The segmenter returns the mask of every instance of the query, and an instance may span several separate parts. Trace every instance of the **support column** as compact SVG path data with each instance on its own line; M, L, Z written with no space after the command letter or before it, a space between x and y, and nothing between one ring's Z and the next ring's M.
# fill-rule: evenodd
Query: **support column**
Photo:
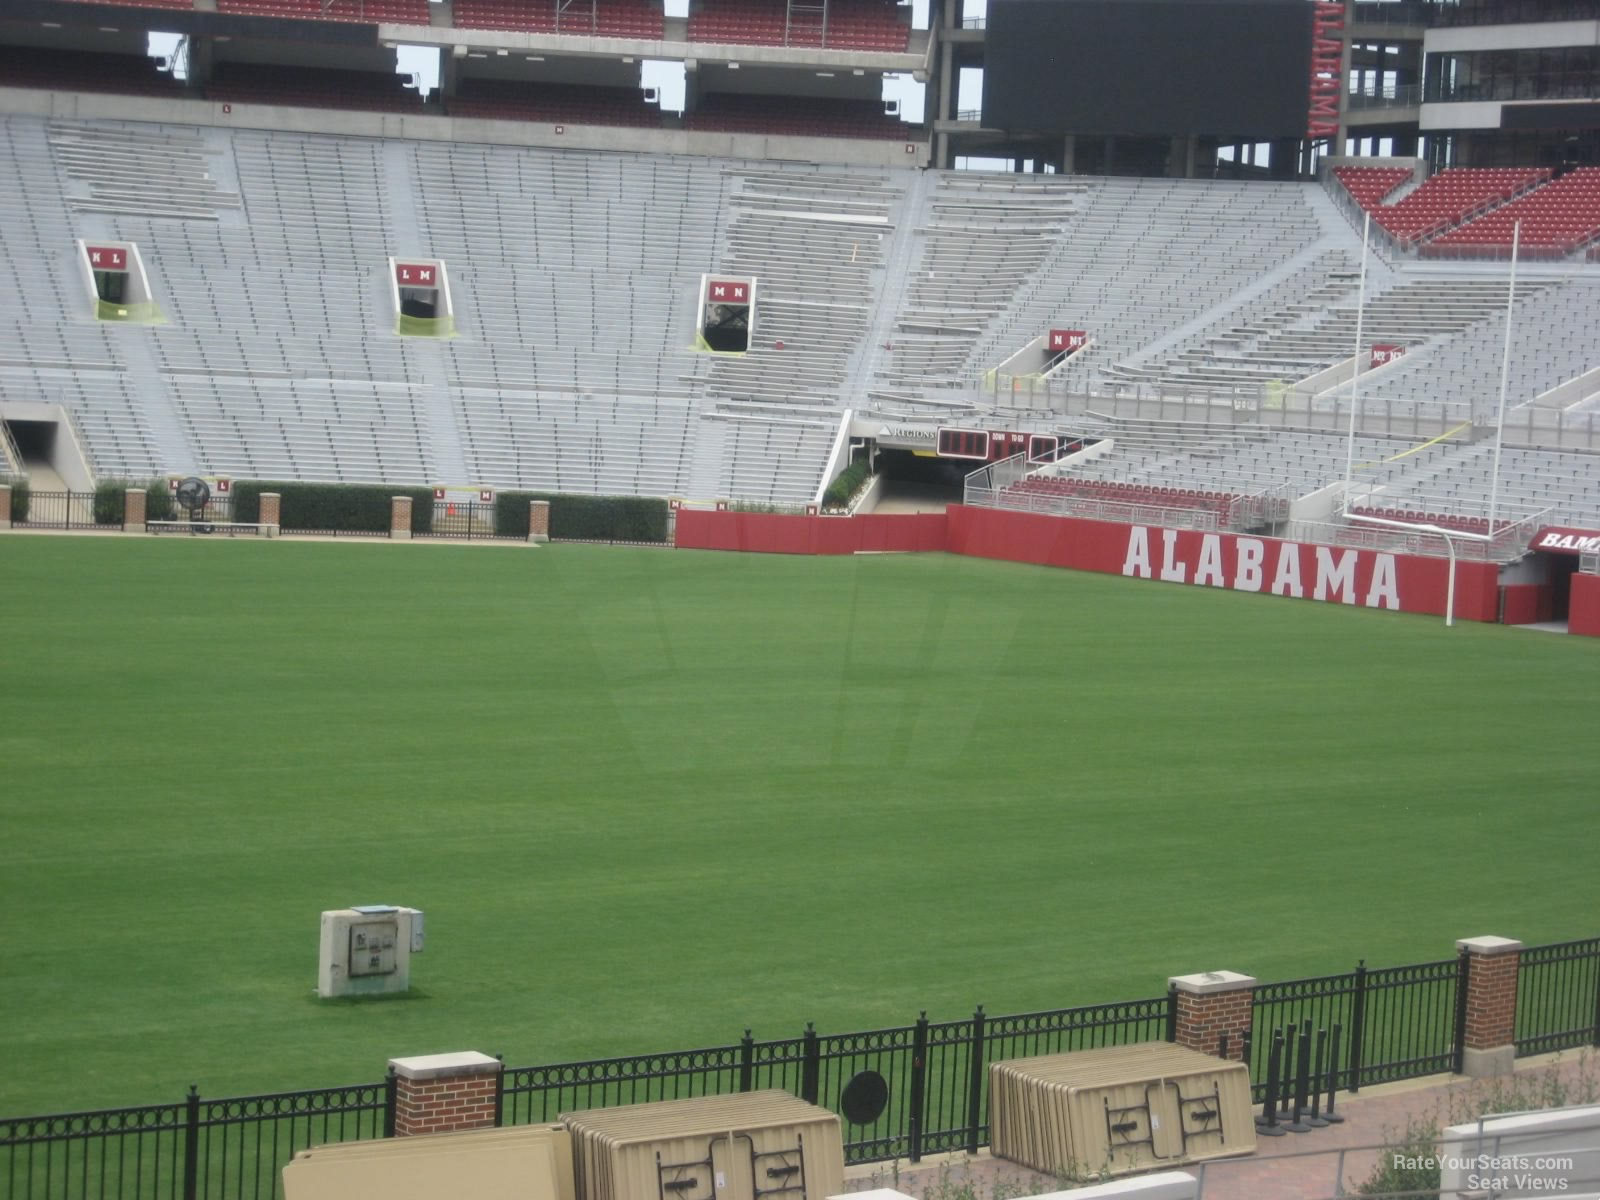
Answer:
M145 489L130 488L125 491L125 508L123 522L123 532L144 533L146 529L147 496Z
M390 535L391 539L402 540L411 539L412 498L408 496L393 496L391 500L391 512Z
M1464 1044L1462 1074L1474 1078L1507 1074L1514 1070L1517 987L1522 941L1496 936L1481 936L1456 941L1457 951L1467 955Z
M954 65L954 43L952 38L941 36L945 31L959 29L961 25L961 6L958 0L951 0L944 7L942 18L931 5L929 20L931 35L939 38L937 69L925 90L925 119L936 127L939 122L953 120L957 111L957 75ZM951 169L954 163L948 132L940 132L935 135L933 166L938 169Z
M1253 993L1257 978L1231 971L1218 971L1169 978L1169 990L1174 998L1176 1017L1173 1041L1177 1044L1215 1056L1224 1033L1228 1039L1227 1059L1242 1061L1244 1034L1252 1028Z
M260 535L268 538L278 536L280 523L281 493L261 493L259 497L258 525Z
M528 542L545 543L549 541L549 502L544 500L534 500L529 502L530 508Z
M496 1127L498 1118L502 1064L496 1059L477 1052L454 1053L389 1059L396 1077L395 1136L400 1137Z
M7 530L11 528L11 486L7 484L0 484L0 530Z
M204 87L211 82L214 74L215 48L213 38L190 33L187 39L187 85L191 93L202 95Z

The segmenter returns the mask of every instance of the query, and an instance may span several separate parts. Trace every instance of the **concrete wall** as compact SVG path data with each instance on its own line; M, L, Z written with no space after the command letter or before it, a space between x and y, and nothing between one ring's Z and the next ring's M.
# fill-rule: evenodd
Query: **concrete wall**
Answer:
M925 167L932 151L928 135L900 140L795 137L565 125L427 115L362 112L198 100L40 91L0 87L0 112L60 119L99 119L360 136L658 154L677 154L757 160L780 160L880 167Z
M1456 1200L1487 1194L1508 1198L1560 1195L1575 1200L1600 1195L1600 1106L1591 1106L1496 1117L1445 1128L1440 1139L1441 1200Z

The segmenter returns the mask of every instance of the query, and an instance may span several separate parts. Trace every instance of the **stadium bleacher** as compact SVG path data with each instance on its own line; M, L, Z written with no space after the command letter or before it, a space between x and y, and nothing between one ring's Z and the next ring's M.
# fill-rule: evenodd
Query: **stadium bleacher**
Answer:
M1423 254L1436 254L1443 250L1465 247L1511 250L1515 231L1520 224L1520 245L1523 251L1536 255L1546 251L1558 256L1569 254L1600 238L1600 167L1579 168L1437 238L1424 249Z
M1411 168L1397 167L1368 167L1348 165L1340 165L1333 168L1333 173L1356 202L1364 209L1371 210L1383 206L1387 200L1399 187L1413 179L1414 173Z
M1449 168L1429 177L1421 185L1391 205L1381 201L1404 177L1380 194L1377 190L1387 177L1341 167L1334 170L1342 182L1353 178L1362 195L1351 194L1381 228L1401 241L1425 241L1448 232L1517 197L1551 178L1548 168Z
M428 26L430 22L428 0L216 0L217 12L246 15L359 22L382 22Z
M768 46L782 46L904 53L909 39L909 25L900 19L901 10L890 0L832 0L824 6L776 6L756 0L699 0L689 9L688 30L690 41Z
M658 40L663 36L664 16L662 8L642 0L598 0L596 4L563 6L556 0L454 0L452 7L456 27Z
M916 419L976 404L982 372L1039 331L1081 313L1097 344L1073 386L1255 393L1347 357L1353 339L1355 242L1320 234L1309 185L1040 177L840 167L12 117L0 149L19 179L0 256L36 298L0 356L4 396L56 396L76 413L100 471L142 473L173 463L209 473L397 483L455 477L529 489L700 495L799 505L815 498L847 408L876 404ZM1104 420L1118 452L1070 473L1073 496L1108 501L1150 496L1235 527L1338 475L1328 434L1286 431L1176 446ZM1364 389L1372 404L1430 404L1464 418L1485 407L1506 292L1501 276L1382 268L1369 279L1365 337L1404 344L1410 354ZM1590 369L1600 327L1600 281L1523 276L1514 320L1529 331L1509 373L1513 408ZM95 232L139 244L168 324L103 330L29 247L70 243L74 223L93 220ZM1449 439L1378 470L1374 511L1450 512L1470 522L1478 457ZM439 341L397 338L377 277L391 253L437 256L449 264L459 336ZM695 354L688 300L711 271L758 279L757 334L744 355ZM1594 504L1538 475L1517 476L1520 501L1582 514ZM1389 459L1397 444L1375 440L1360 451Z

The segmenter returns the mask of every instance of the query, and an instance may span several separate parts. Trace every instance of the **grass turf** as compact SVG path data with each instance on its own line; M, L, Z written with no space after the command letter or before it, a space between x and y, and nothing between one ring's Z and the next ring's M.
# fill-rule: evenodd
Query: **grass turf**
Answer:
M1493 932L1537 942L1595 934L1593 738L1600 643L1384 613L937 555L817 559L563 546L543 549L9 537L0 541L5 697L0 733L0 1114L177 1099L192 1081L208 1096L376 1080L389 1056L477 1048L521 1064L733 1042L747 1024L763 1037L940 1019L1159 995L1169 974L1228 967L1270 979L1449 956L1454 937ZM414 963L412 998L374 1003L319 1003L313 996L318 911L374 901L426 909L429 947Z

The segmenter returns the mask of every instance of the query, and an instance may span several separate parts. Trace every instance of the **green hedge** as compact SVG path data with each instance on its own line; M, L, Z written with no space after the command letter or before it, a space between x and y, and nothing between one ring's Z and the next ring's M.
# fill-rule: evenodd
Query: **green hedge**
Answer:
M550 535L553 539L604 540L663 543L667 541L669 508L665 500L640 497L622 497L524 492L499 492L496 497L496 531L499 536L527 537L529 530L529 502L543 499L550 503Z
M24 523L28 519L31 492L29 482L25 479L16 479L11 482L11 518L14 523Z
M165 479L156 478L147 480L114 479L101 481L96 485L93 502L93 519L97 525L120 525L125 519L125 492L132 488L143 488L146 493L146 521L165 521L173 519L174 504Z
M176 511L173 497L164 478L154 478L146 481L131 483L126 486L144 487L146 494L146 521L174 521Z
M249 480L232 482L233 520L239 523L256 523L259 519L261 493L272 492L281 495L279 527L285 531L386 532L390 529L391 497L404 495L413 498L411 532L424 535L432 529L433 497L432 488L385 485L360 485Z
M833 480L824 493L823 506L827 508L845 508L857 491L871 475L869 456L863 453Z

